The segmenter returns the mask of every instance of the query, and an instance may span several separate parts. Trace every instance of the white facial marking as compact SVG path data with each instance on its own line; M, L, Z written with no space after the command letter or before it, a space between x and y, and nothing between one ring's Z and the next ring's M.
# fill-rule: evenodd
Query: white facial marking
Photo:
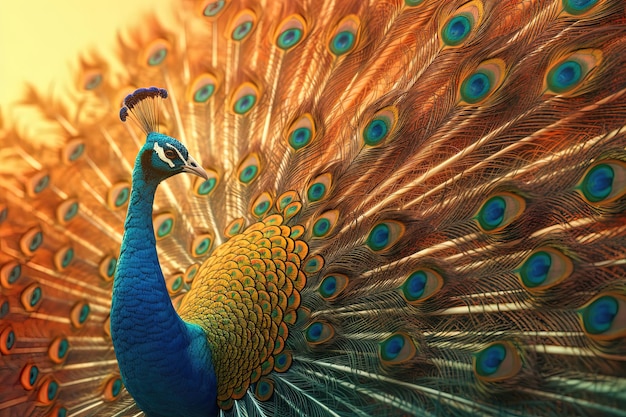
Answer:
M168 143L166 143L166 146L174 150L178 155L180 159L186 163L188 162L183 158L183 157L179 150L174 146Z
M171 168L175 168L175 164L170 159L166 157L164 153L164 149L155 142L153 148L154 150L162 161L168 164Z

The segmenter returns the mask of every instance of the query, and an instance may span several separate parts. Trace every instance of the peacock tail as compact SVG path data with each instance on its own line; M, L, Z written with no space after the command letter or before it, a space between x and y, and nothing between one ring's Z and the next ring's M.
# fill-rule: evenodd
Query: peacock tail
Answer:
M145 141L141 126L120 122L117 114L125 96L140 87L157 86L169 92L160 105L146 105L161 133L177 138L206 170L207 178L177 175L160 184L154 200L152 219L159 261L168 294L181 319L205 331L215 370L219 416L626 416L626 7L622 0L419 0L323 1L211 0L179 3L170 25L148 17L120 35L117 67L95 52L83 55L74 85L61 98L30 90L21 104L38 117L26 126L17 122L0 130L0 416L144 416L125 388L112 345L110 325L111 295L130 197L133 162Z

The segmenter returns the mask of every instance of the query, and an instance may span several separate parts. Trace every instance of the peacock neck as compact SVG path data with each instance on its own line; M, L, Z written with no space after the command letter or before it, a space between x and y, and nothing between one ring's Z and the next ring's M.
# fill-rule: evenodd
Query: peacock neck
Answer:
M112 339L124 383L129 392L148 416L172 415L199 416L205 417L216 414L215 377L205 333L197 326L186 323L176 313L168 293L158 259L152 220L152 206L159 181L144 174L141 152L135 164L132 191L125 224L125 229L114 282L110 320ZM196 392L195 397L188 400L190 405L203 410L198 413L192 411L182 414L180 408L170 408L191 392ZM205 396L196 394L198 386L205 386ZM171 401L171 397L178 397L176 401Z

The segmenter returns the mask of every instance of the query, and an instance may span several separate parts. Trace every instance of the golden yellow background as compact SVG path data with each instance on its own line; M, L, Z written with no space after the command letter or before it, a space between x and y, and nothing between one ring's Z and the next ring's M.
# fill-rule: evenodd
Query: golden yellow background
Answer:
M162 16L170 11L171 0L28 0L24 1L8 0L0 0L0 107L6 117L8 104L19 99L26 81L30 82L45 93L51 88L57 88L69 79L70 70L77 65L78 53L86 48L110 51L115 44L117 30L132 25L139 25L148 11L159 8L158 16Z

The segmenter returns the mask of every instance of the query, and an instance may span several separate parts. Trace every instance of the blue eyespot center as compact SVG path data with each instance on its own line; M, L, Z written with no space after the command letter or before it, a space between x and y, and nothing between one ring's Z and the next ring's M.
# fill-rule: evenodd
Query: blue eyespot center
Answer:
M0 307L0 319L3 318L9 313L10 307L8 300L5 300Z
M253 26L253 25L252 21L246 21L237 26L233 32L232 37L233 39L238 41L241 40L246 37L251 30Z
M527 261L523 265L520 272L522 278L525 285L530 288L536 287L542 285L548 277L552 264L552 258L548 252L540 251L529 257Z
M119 379L117 379L113 382L112 387L112 394L115 398L116 397L120 394L122 387L122 381Z
M42 291L40 287L35 287L31 294L30 301L30 306L33 307L37 305L41 299L42 293Z
M314 202L320 200L324 195L326 191L326 187L324 184L320 183L315 183L309 187L307 194L309 200Z
M48 386L47 393L48 400L53 401L56 396L58 390L58 386L57 382L51 380Z
M502 197L496 196L490 199L484 204L479 213L478 218L480 224L483 229L487 231L490 231L495 229L503 223L506 207L506 202Z
M278 42L278 46L282 49L288 49L295 45L301 39L302 35L302 30L298 28L291 28L282 33L279 37Z
M117 259L115 258L111 258L108 264L107 269L107 274L110 278L111 277L114 275L116 269Z
M323 328L323 324L319 322L315 322L309 326L307 330L306 335L307 340L311 341L312 342L316 341L322 336Z
M66 355L68 351L69 345L69 341L68 343L67 339L62 339L59 344L58 349L58 353L57 351L58 358L64 358Z
M165 59L167 55L167 49L165 48L161 48L156 51L149 57L148 61L148 65L153 66L155 66L161 64Z
M75 147L69 157L70 162L71 161L74 161L80 157L83 153L85 148L85 145L81 143Z
M247 94L236 101L234 109L235 113L239 114L243 114L249 111L253 106L256 102L256 96L252 94Z
M183 281L182 277L180 276L178 276L174 281L172 284L172 290L176 291L180 289L182 285Z
M384 223L382 223L375 226L370 233L368 239L367 243L370 248L375 251L384 249L389 242L390 230L389 226Z
M270 207L270 202L266 200L261 202L255 207L254 211L257 216L260 216L267 212Z
M328 219L324 218L322 218L315 222L313 229L314 235L318 237L322 236L326 234L327 234L330 229L331 225L331 223Z
M225 4L224 0L220 0L215 2L208 4L205 8L203 12L204 15L208 17L212 17L214 16L221 11Z
M311 129L304 127L295 130L290 134L289 138L289 142L292 147L297 150L305 146L310 142L311 138Z
M350 31L343 31L335 35L331 41L330 48L333 53L334 54L339 56L348 52L353 48L355 40L355 34Z
M79 323L82 324L86 321L90 313L90 307L88 304L84 304L81 309L79 317Z
M490 376L497 372L501 364L504 360L506 356L506 348L500 344L496 344L485 349L478 353L477 358L477 371L480 376Z
M443 42L450 46L456 46L460 44L469 36L472 26L470 19L464 15L460 15L451 19L444 27L442 33Z
M130 194L130 191L128 187L123 187L119 192L115 200L115 205L116 207L120 207L126 203Z
M568 91L575 87L583 78L583 69L580 63L573 60L569 60L560 64L548 72L548 85L551 90L557 93L563 93Z
M256 390L258 395L261 396L265 396L271 393L272 389L272 386L265 381L260 381L257 385Z
M64 216L64 221L68 221L72 219L78 212L78 210L79 206L77 202L73 202L67 210Z
M41 231L39 231L33 236L29 246L29 251L33 252L39 248L43 242L43 235Z
M423 271L416 271L409 276L405 282L403 290L404 294L408 301L415 301L421 298L424 294L428 278L427 274Z
M32 366L30 369L29 376L29 382L31 386L35 384L36 383L39 372L37 367L36 366Z
M255 165L250 165L243 170L240 175L240 180L245 183L247 183L251 181L256 175L258 171L258 167Z
M194 95L194 101L198 103L203 103L207 101L212 95L214 91L215 87L213 84L206 84L197 90Z
M200 185L198 189L198 193L201 195L208 195L214 188L216 184L216 178L213 177L206 180Z
M14 266L8 276L8 280L9 284L13 284L14 283L18 280L21 275L21 264L20 266L19 264Z
M35 186L34 190L37 194L41 192L48 186L50 178L49 175L45 175L39 180Z
M333 276L327 276L329 277L324 278L320 286L320 291L322 295L323 296L328 297L334 294L337 289L337 278Z
M397 333L390 336L380 343L380 356L382 360L391 364L404 362L412 357L415 353L415 347L410 339L406 335Z
M167 235L172 231L173 227L173 220L170 218L166 218L161 224L158 229L157 233L159 237L163 237Z
M12 330L10 330L7 335L5 343L6 348L10 350L14 345L16 340L14 331Z
M374 146L380 144L386 137L389 131L389 126L387 122L381 117L377 117L372 120L368 124L365 129L364 136L364 141L367 145Z
M583 323L588 333L595 335L603 334L610 330L619 311L619 303L613 296L606 295L597 299L583 310Z
M72 248L68 248L65 253L62 260L61 264L63 268L67 267L71 262L73 260L74 254L74 249Z
M585 177L582 183L582 191L586 199L592 202L599 202L610 196L613 190L613 184L615 177L614 169L609 164L601 164L592 168Z
M461 97L467 102L471 104L475 103L481 100L490 92L491 84L489 77L485 74L481 72L478 72L473 74L462 83L461 90Z
M590 9L598 3L598 0L563 0L563 5L566 11L572 14L576 15L581 14L585 12Z

